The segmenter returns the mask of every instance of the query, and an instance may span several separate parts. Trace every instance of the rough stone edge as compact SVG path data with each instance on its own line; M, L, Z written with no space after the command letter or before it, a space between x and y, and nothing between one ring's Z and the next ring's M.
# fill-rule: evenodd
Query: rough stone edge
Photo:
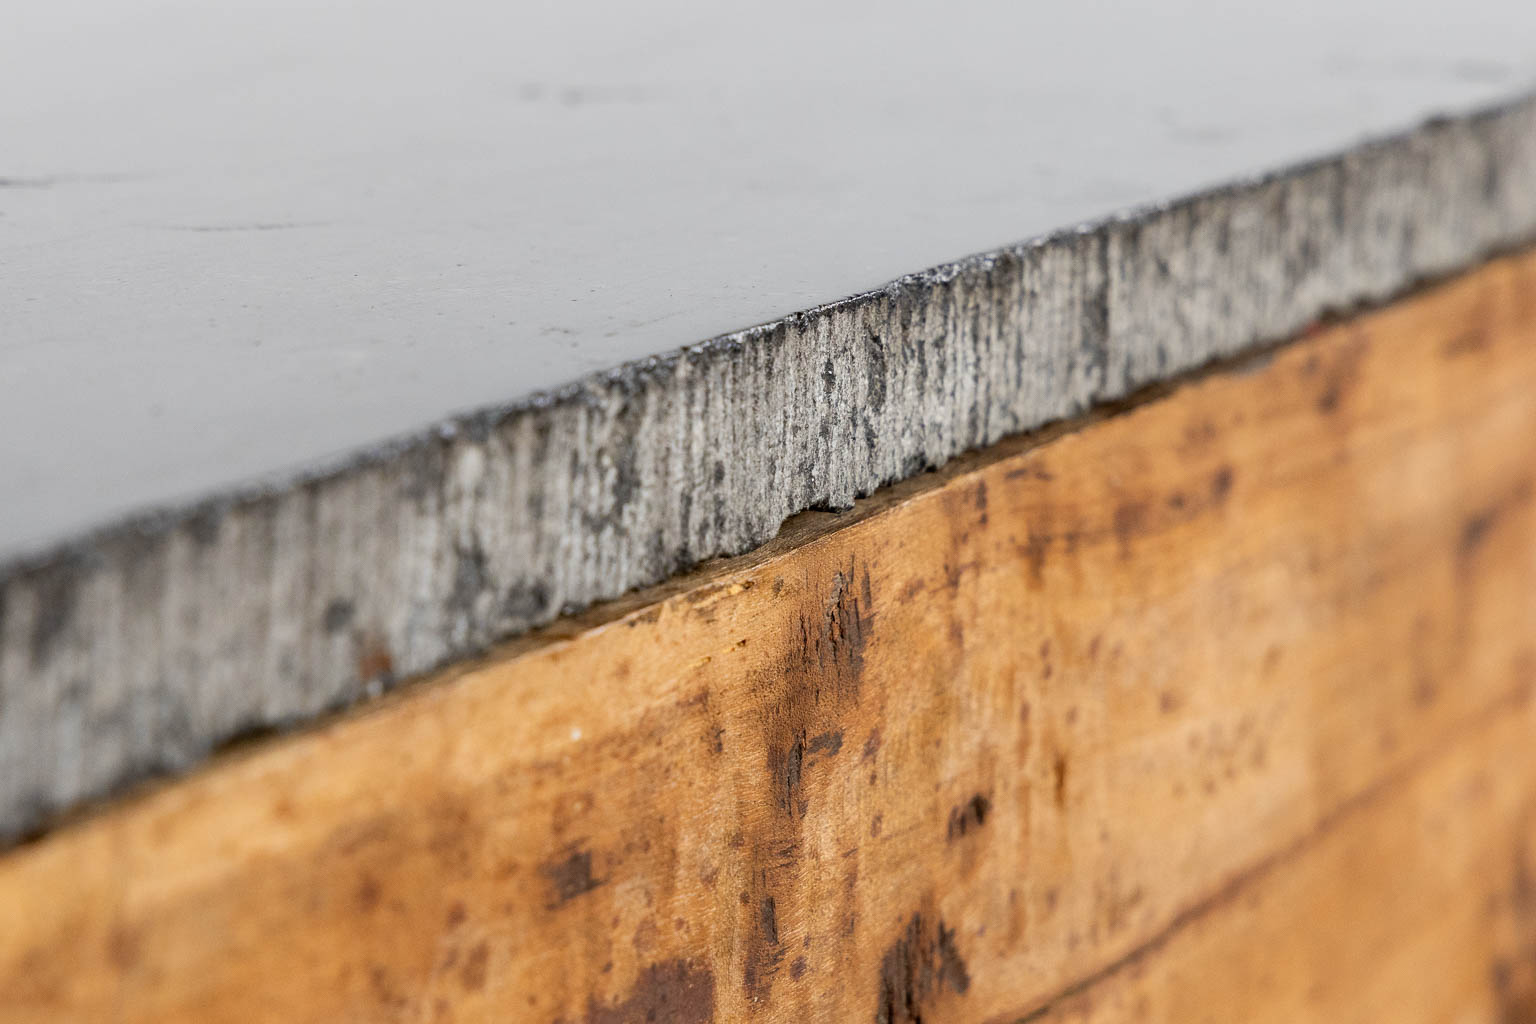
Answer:
M715 555L740 553L770 539L787 517L811 507L834 507L979 447L1295 332L1322 315L1383 299L1536 237L1536 99L1447 119L1274 174L939 266L873 291L617 369L514 405L474 413L317 470L113 525L39 555L0 565L0 842L26 835L63 810L149 776L183 771L234 737L302 723L581 607L660 580Z

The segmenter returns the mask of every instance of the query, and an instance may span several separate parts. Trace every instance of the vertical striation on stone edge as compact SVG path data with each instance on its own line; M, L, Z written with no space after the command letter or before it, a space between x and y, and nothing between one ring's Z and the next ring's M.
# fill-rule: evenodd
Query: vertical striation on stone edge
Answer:
M25 833L52 813L150 774L182 770L228 739L337 708L573 609L658 580L714 555L740 552L771 538L785 518L811 506L840 507L886 483L1225 355L1290 334L1325 312L1386 297L1536 234L1536 102L1439 123L1277 176L911 275L880 290L603 374L521 407L466 418L314 478L114 528L30 564L0 568L0 838Z

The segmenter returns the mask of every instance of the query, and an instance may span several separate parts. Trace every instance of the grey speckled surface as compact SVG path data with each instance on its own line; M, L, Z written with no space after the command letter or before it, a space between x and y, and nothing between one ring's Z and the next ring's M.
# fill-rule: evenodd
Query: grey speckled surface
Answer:
M9 17L0 45L0 836L145 774L183 768L235 733L302 720L579 606L770 537L785 517L811 505L836 505L950 456L1296 329L1326 310L1385 297L1536 233L1536 107L1521 99L1536 73L1536 4L1320 2L1240 8L1211 0L1156 5L782 3L746 15L717 4L260 3L57 0Z

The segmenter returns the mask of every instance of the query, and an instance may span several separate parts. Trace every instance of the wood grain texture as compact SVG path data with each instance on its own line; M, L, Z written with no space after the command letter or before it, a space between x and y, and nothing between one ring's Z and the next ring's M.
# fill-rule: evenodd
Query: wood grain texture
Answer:
M814 531L406 693L308 734L259 745L190 779L120 804L0 859L0 1021L875 1021L1536 1021L1536 257L1523 255L1304 339L1257 367L1213 376L1076 432L993 451Z

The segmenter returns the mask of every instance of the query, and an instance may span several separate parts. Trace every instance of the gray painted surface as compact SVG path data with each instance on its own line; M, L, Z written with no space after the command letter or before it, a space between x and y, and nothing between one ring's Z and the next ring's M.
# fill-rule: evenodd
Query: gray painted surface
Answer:
M785 517L811 505L842 505L890 480L1244 347L1284 336L1327 310L1383 298L1536 233L1536 106L1516 100L1536 72L1536 4L1313 2L1241 10L1210 0L1125 11L1120 4L779 4L749 17L710 5L291 4L58 1L8 22L0 52L0 835L143 774L183 768L237 732L302 720L582 605L770 537Z

